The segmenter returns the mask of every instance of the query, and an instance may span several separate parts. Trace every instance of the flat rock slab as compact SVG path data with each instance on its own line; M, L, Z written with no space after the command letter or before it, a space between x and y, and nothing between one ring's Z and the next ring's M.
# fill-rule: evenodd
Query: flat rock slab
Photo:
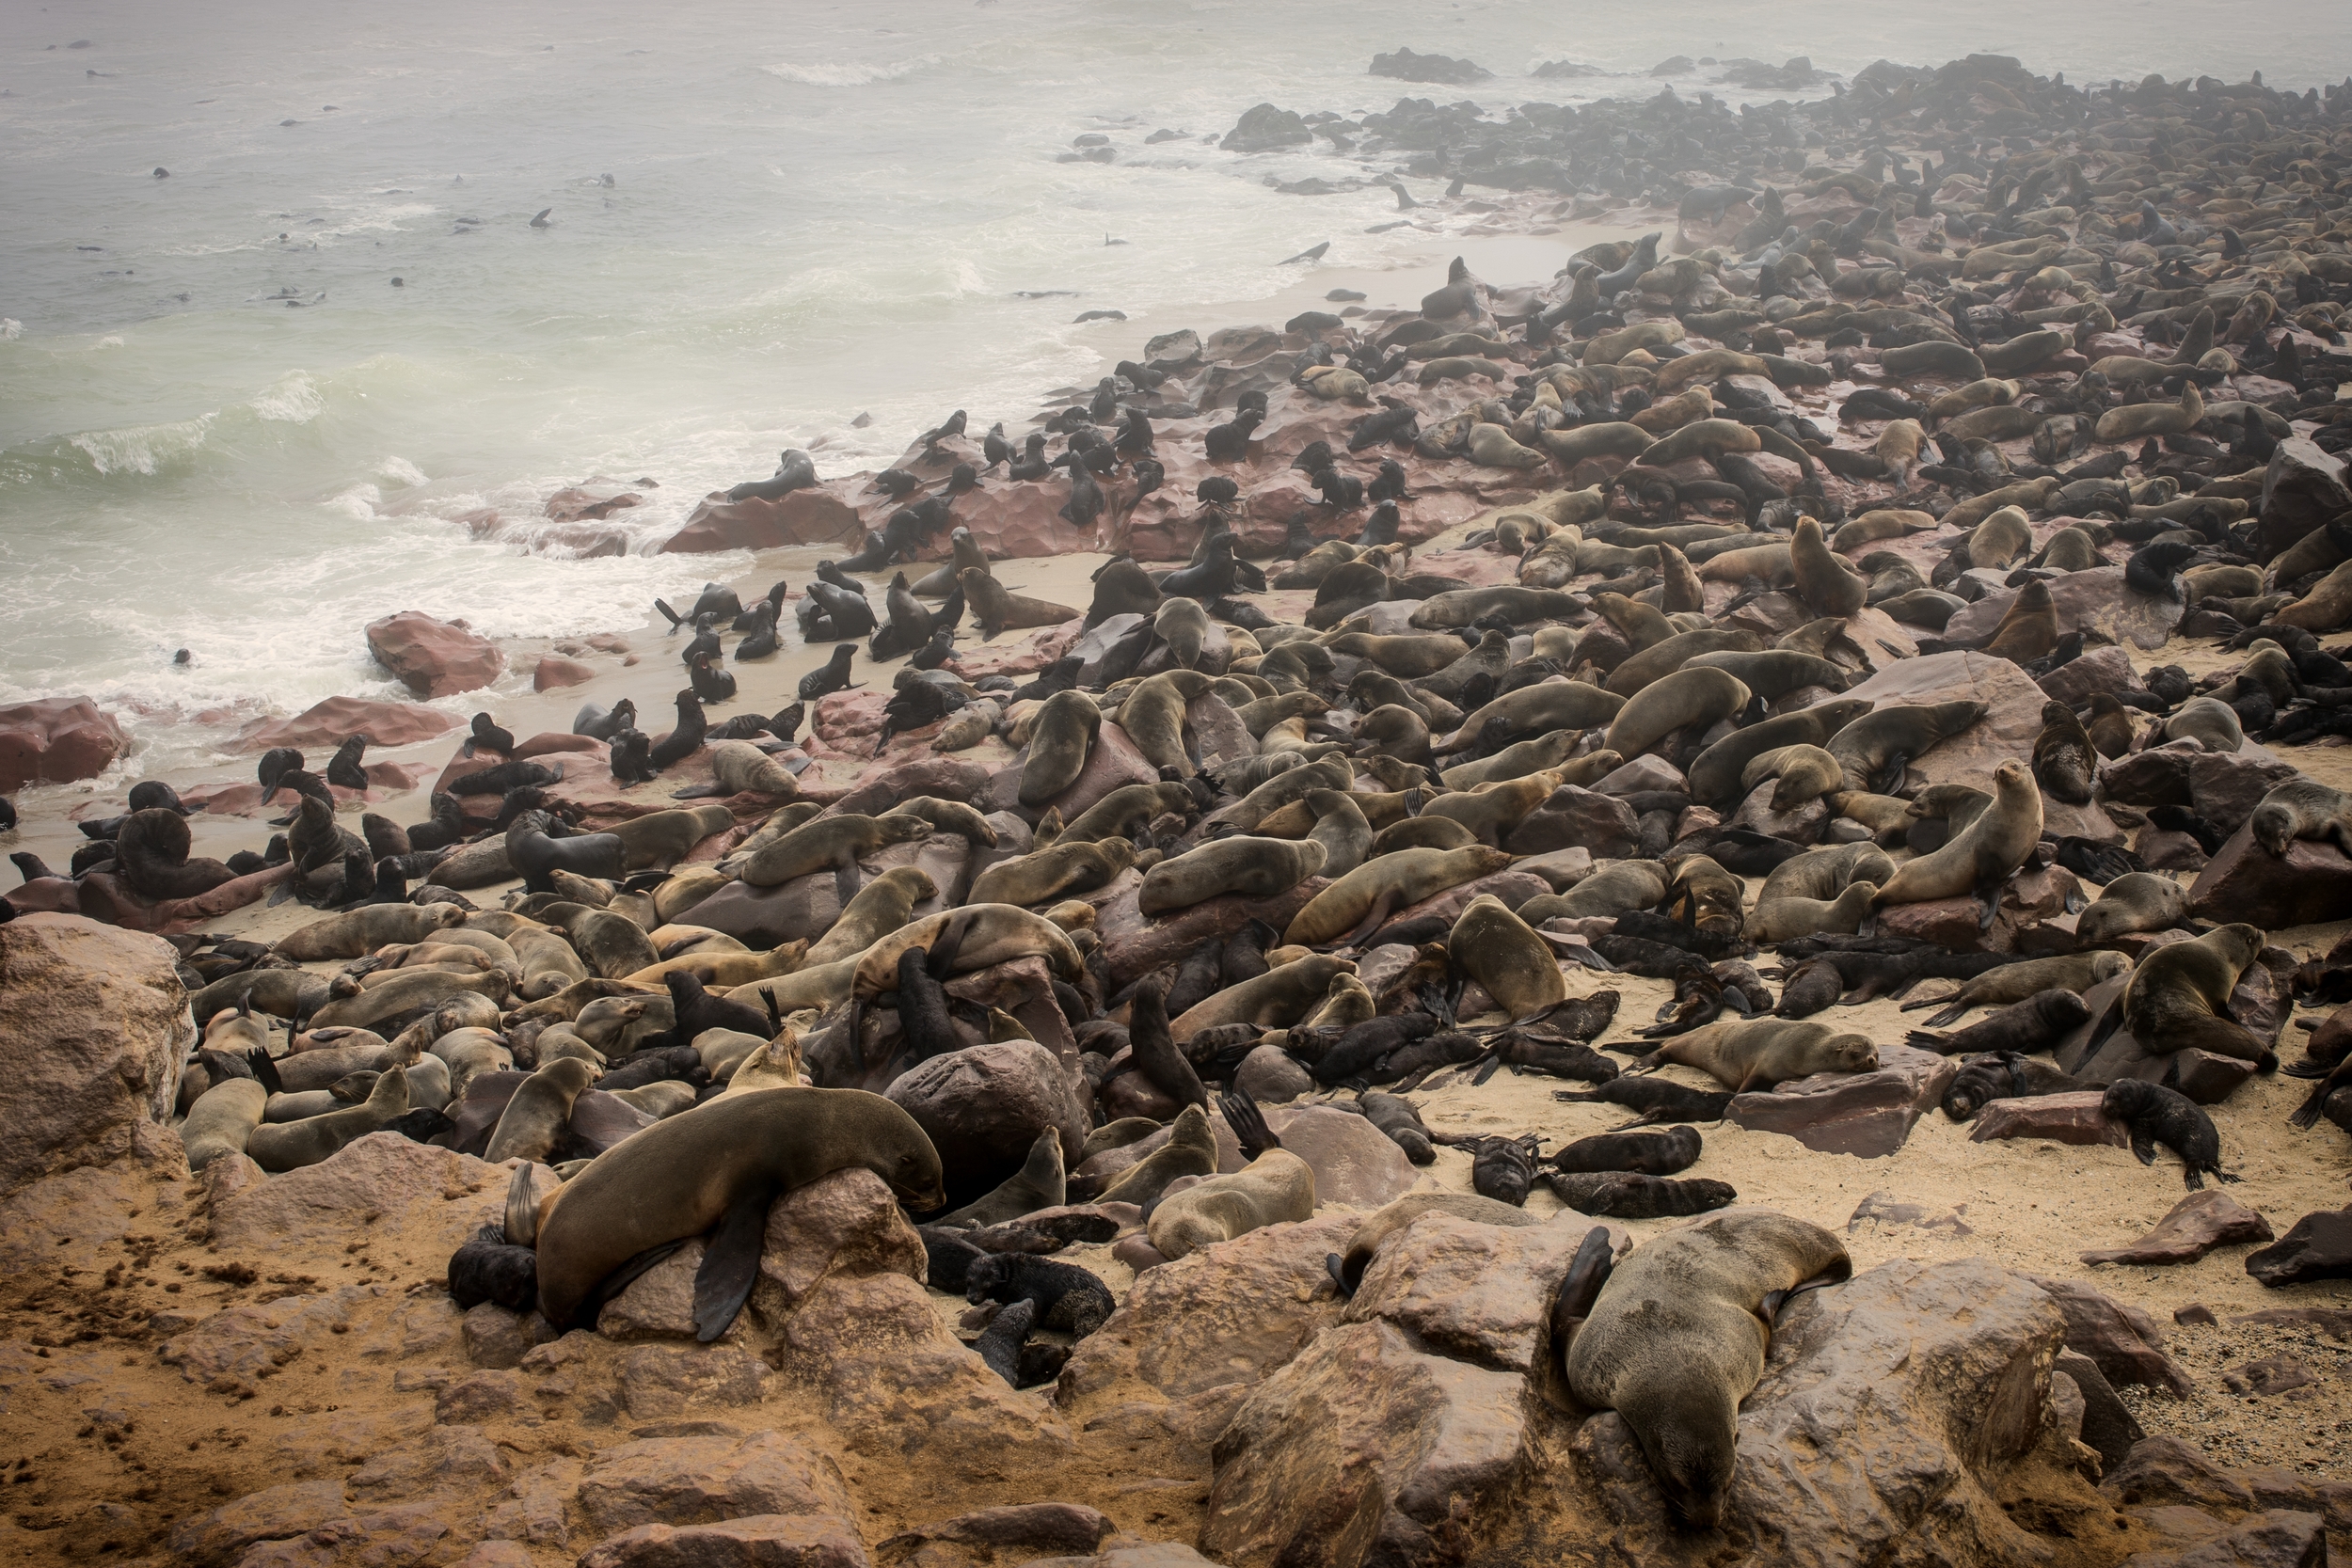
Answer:
M1849 689L1842 697L1867 700L1878 709L1965 700L1986 705L1986 716L1969 729L1936 744L1910 761L1909 772L1931 784L1958 783L1992 792L1994 770L2004 761L2029 756L2043 725L2040 715L2048 696L2018 665L2007 659L1966 651L1954 651L1882 664L1878 673Z
M2196 1261L2219 1245L2273 1240L2275 1234L2266 1219L2220 1191L2206 1190L2188 1194L2144 1238L2125 1248L2086 1251L2080 1255L2084 1264L2167 1264Z
M2327 1279L2352 1278L2352 1207L2343 1210L2311 1213L2298 1220L2283 1239L2247 1257L2247 1273L2264 1286L2275 1288Z
M1786 1133L1816 1151L1873 1158L1890 1155L1899 1149L1921 1114L1936 1103L1958 1069L1957 1060L1902 1046L1881 1046L1879 1069L1862 1073L1820 1073L1779 1085L1772 1092L1739 1094L1729 1105L1728 1119L1750 1130Z
M2094 633L2111 643L2126 642L2149 652L2163 646L2185 612L2184 605L2125 589L2123 566L2089 568L2048 580L2061 637L2072 631ZM1945 629L1944 638L1954 642L1989 640L2021 590L1999 589L1990 593L1953 615Z
M2087 1090L2028 1098L1994 1100L1982 1106L1970 1131L1970 1141L1980 1142L2020 1138L2040 1139L2081 1146L2105 1145L2126 1148L2130 1143L2126 1128L2106 1119L2101 1109L2104 1090Z

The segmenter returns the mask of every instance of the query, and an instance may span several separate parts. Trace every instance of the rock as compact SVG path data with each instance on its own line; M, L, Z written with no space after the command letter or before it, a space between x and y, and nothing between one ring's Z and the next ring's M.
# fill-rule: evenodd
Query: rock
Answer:
M172 947L159 939L113 929L79 915L33 913L0 926L0 1052L10 1067L0 1078L0 1121L10 1132L0 1144L0 1197L48 1176L134 1156L169 1175L185 1168L176 1136L169 1132L183 1062L196 1043Z
M173 1556L193 1568L225 1568L255 1543L301 1535L349 1513L341 1481L312 1481L273 1486L178 1522L169 1532L169 1546Z
M908 1111L930 1137L943 1161L951 1198L967 1188L975 1197L1018 1171L1039 1133L1051 1128L1060 1131L1066 1162L1074 1167L1090 1124L1060 1060L1034 1041L1011 1041L968 1048L933 1057L892 1083L886 1097Z
M1256 742L1233 710L1215 694L1205 693L1187 704L1184 721L1193 734L1201 757L1203 770L1213 770L1216 766L1256 754Z
M2265 562L2352 506L2352 491L2346 488L2344 461L2323 451L2309 436L2294 436L2278 443L2264 476L2260 513Z
M1017 797L1028 752L1025 746L1011 765L992 778L992 809L1011 812L1033 823L1048 809L1059 809L1065 822L1072 821L1113 790L1130 784L1158 784L1159 774L1115 722L1104 720L1080 775L1069 787L1038 809L1021 805Z
M838 1517L763 1514L736 1517L720 1523L677 1528L660 1524L637 1527L600 1544L578 1559L579 1568L868 1568L869 1561L856 1530Z
M486 1223L502 1223L509 1169L389 1132L379 1132L356 1140L324 1162L264 1180L244 1156L217 1160L205 1167L212 1243L218 1249L247 1248L275 1255L307 1246L330 1246L337 1254L354 1235L400 1236L426 1256L446 1258Z
M2316 1513L2272 1510L2252 1518L2246 1519L2196 1544L2174 1550L2139 1553L2129 1560L2134 1568L2309 1568L2325 1562L2327 1555L2326 1521Z
M2119 695L2125 691L2138 689L2140 685L2127 652L2118 645L2092 648L2041 678L2037 684L2046 695L2078 708L2087 705L2091 696L2102 692Z
M759 1404L767 1393L769 1367L758 1355L739 1345L722 1342L711 1345L644 1344L629 1352L621 1366L619 1395L624 1407L640 1421L678 1417L692 1411L749 1407Z
M1216 1474L1200 1535L1201 1547L1222 1561L1253 1564L1307 1560L1431 1563L1476 1557L1473 1543L1500 1536L1511 1523L1513 1493L1534 1467L1536 1454L1526 1379L1516 1373L1484 1370L1421 1352L1391 1323L1370 1320L1328 1329L1249 1396L1215 1444Z
M1132 1434L1133 1441L1174 1446L1172 1462L1198 1465L1249 1389L1298 1354L1319 1332L1339 1323L1344 1307L1326 1271L1326 1255L1344 1251L1362 1216L1333 1212L1304 1223L1266 1227L1139 1275L1110 1320L1076 1346L1059 1379L1056 1403L1075 1426Z
M2289 1356L2276 1355L2240 1364L2224 1373L2224 1385L2233 1393L2271 1397L2299 1388L2316 1386L2320 1381L2307 1365Z
M2038 1275L2027 1275L2057 1303L2066 1320L2066 1346L2091 1360L2111 1385L2137 1384L2177 1394L2187 1394L2195 1387L2184 1370L2163 1351L2163 1332L2142 1309L2114 1300L2082 1282Z
M976 1548L975 1554L923 1553L921 1568L959 1568L963 1561L1019 1560L1032 1555L1090 1555L1117 1528L1112 1520L1096 1510L1074 1503L1041 1502L983 1509L898 1534L882 1542L877 1550L883 1564L895 1564L914 1557L919 1548L933 1545Z
M164 1364L179 1367L184 1379L215 1393L251 1393L260 1380L277 1375L278 1369L316 1344L339 1323L348 1329L353 1311L384 1292L381 1286L351 1286L320 1294L284 1296L273 1302L230 1306L160 1345L156 1355Z
M1252 1050L1234 1071L1235 1090L1250 1097L1262 1106L1282 1105L1312 1092L1316 1086L1311 1074L1288 1053L1278 1046L1263 1045Z
M542 656L535 666L533 675L533 691L540 692L585 684L596 678L597 672L591 666L574 659L551 654Z
M1965 700L1986 704L1987 715L1970 729L1938 743L1910 761L1910 774L1930 784L1957 783L1992 792L1994 769L2004 760L2029 755L2042 728L2041 710L2048 697L2014 662L1973 652L1954 651L1882 663L1877 673L1848 689L1842 696L1868 700L1878 708ZM2120 843L2122 835L2107 823L2104 831Z
M1552 892L1565 892L1591 874L1594 868L1594 855L1581 845L1521 859L1514 863L1511 870L1541 877Z
M2085 1266L2104 1263L2161 1264L2195 1261L2217 1246L2240 1243L2271 1241L2275 1232L2263 1216L2221 1192L2210 1189L2190 1194L2173 1207L2144 1238L2122 1249L2085 1251L2080 1258Z
M2255 1504L2250 1490L2196 1448L2171 1435L2151 1435L2135 1444L2122 1464L2106 1476L2099 1490L2119 1505L2138 1506L2176 1504L2203 1509L2250 1510Z
M2074 944L2071 931L2047 924L2062 916L2070 898L2081 895L2081 885L2074 874L2060 866L2027 866L2002 884L1994 921L1989 928L1981 924L1982 906L1973 895L1889 907L1880 912L1879 925L1883 933L1927 941L1963 952L2072 951Z
M2231 835L2188 890L2190 912L2198 918L2217 923L2248 922L2266 930L2332 920L2352 904L2352 861L2330 842L2303 839L2294 840L2284 857L2272 857L2243 826Z
M356 1493L386 1499L399 1499L475 1485L504 1486L512 1477L512 1465L500 1447L485 1436L479 1426L464 1424L441 1424L414 1439L374 1455L352 1474L347 1484ZM503 1378L519 1383L512 1371L501 1374L484 1373L476 1376ZM455 1386L462 1388L473 1379L466 1379Z
M1399 1147L1359 1113L1326 1103L1267 1109L1265 1120L1285 1148L1307 1162L1314 1172L1316 1202L1370 1212L1408 1192L1417 1184L1418 1175ZM1220 1140L1220 1172L1239 1171L1245 1163L1240 1151L1220 1114L1212 1118Z
M795 489L778 499L727 500L723 492L715 492L699 501L682 527L661 545L661 553L704 553L739 549L755 550L792 546L855 545L862 534L857 510L823 487Z
M2273 1288L2324 1279L2352 1278L2352 1209L2309 1213L2297 1221L2283 1239L2247 1257L2247 1273L2259 1283Z
M1931 1232L1940 1231L1957 1240L1976 1233L1960 1216L1967 1205L1963 1204L1957 1209L1931 1209L1922 1204L1899 1199L1891 1190L1881 1190L1868 1195L1859 1202L1846 1224L1846 1233L1853 1236L1865 1223L1884 1227L1904 1227Z
M1879 1049L1881 1068L1867 1073L1821 1073L1781 1084L1772 1092L1737 1094L1728 1111L1729 1119L1751 1130L1787 1133L1815 1151L1879 1157L1897 1152L1921 1114L1937 1103L1958 1067L1957 1060L1902 1046L1882 1044Z
M1254 919L1263 919L1279 932L1329 882L1312 877L1285 893L1264 900L1235 895L1222 895L1161 917L1143 917L1136 899L1141 879L1117 881L1087 900L1096 907L1096 927L1114 986L1124 986L1207 942L1222 942Z
M472 632L463 622L443 622L416 610L405 610L368 624L365 629L371 654L401 682L421 696L431 700L488 686L504 668L504 657L488 640Z
M1043 958L1029 956L951 978L944 986L950 998L1004 1012L1028 1030L1030 1037L1059 1061L1075 1061L1075 1039L1054 994L1052 971Z
M1068 483L1057 474L1051 482L1027 483L992 483L957 499L955 525L969 530L984 553L993 559L1035 559L1102 548L1098 531L1109 528L1118 515L1120 502L1114 499L1095 527L1079 529L1059 515L1069 497ZM919 553L923 559L947 559L953 550L951 538L944 532L930 540ZM1105 484L1107 501L1116 487ZM1008 583L1014 593L1025 591L1017 584Z
M1765 1374L1740 1412L1738 1476L1724 1520L1726 1534L1751 1543L1754 1560L2011 1562L2038 1560L2046 1547L2003 1510L2018 1479L2033 1473L2034 1508L2058 1517L2106 1511L2054 1449L2049 1368L2064 1330L2061 1316L2030 1282L1980 1259L1929 1265L1899 1260L1867 1271L1837 1291L1811 1292L1791 1301L1772 1338ZM1685 1549L1651 1475L1622 1419L1613 1411L1586 1420L1570 1451L1597 1490L1598 1506L1614 1523L1613 1560L1681 1560ZM2019 1464L2032 1454L2046 1462L2031 1468Z
M2192 807L2225 833L2234 832L2250 816L2255 807L2271 788L2300 776L2299 769L2257 749L2232 754L2205 753L2192 755L2187 762Z
M405 702L376 702L340 696L327 698L292 718L251 721L239 730L234 744L241 751L257 752L278 747L335 747L353 735L364 736L373 746L388 748L404 746L438 736L459 726L459 721L437 709Z
M65 783L97 776L124 752L127 741L117 721L86 697L60 697L0 705L0 794L12 794L28 784Z
M780 1322L825 1280L891 1274L920 1280L928 1270L923 1243L886 1184L870 1171L856 1167L837 1172L781 1196L770 1208L763 1243L760 1274L752 1296L752 1307L770 1323Z
M532 1349L557 1338L555 1329L535 1310L523 1315L491 1302L482 1302L464 1313L460 1330L468 1360L480 1369L496 1370L517 1368Z
M748 1436L686 1435L628 1442L601 1449L580 1480L576 1500L582 1521L592 1529L605 1534L650 1524L691 1526L748 1514L812 1514L851 1517L855 1509L846 1482L833 1458L771 1430Z
M1533 856L1581 847L1596 860L1621 859L1631 853L1639 842L1639 822L1629 804L1620 799L1573 785L1564 785L1514 827L1502 844L1512 854Z
M1296 113L1279 109L1270 103L1262 103L1244 113L1235 126L1218 144L1222 150L1248 153L1303 144L1312 139L1312 134Z
M1386 1243L1366 1272L1343 1316L1346 1323L1385 1322L1404 1331L1420 1349L1497 1370L1528 1373L1549 1354L1550 1304L1576 1251L1596 1222L1565 1212L1551 1223L1517 1228L1479 1224L1440 1213L1426 1214Z
M2100 1109L2104 1091L2095 1089L2028 1098L1996 1100L1982 1105L1970 1131L1970 1140L1979 1142L2016 1138L2034 1138L2075 1145L2106 1145L2128 1148L2128 1130L2108 1120Z
M1650 753L1644 753L1609 773L1589 787L1596 792L1615 797L1648 792L1688 793L1689 785L1683 774L1661 758Z
M949 657L948 666L968 681L977 681L993 673L1018 677L1038 673L1069 652L1080 634L1082 621L1073 621L1055 626L1037 628L1015 640L1002 640L984 645L960 647Z
M2130 643L2145 651L2162 647L2185 611L2182 604L2143 594L2125 588L2122 565L2073 572L2048 581L2061 636L2074 631L2093 633L2108 643ZM1947 643L1962 644L1988 641L2020 591L1999 587L1954 614L1942 633Z
M238 1560L238 1568L404 1568L432 1559L451 1528L421 1504L405 1506L337 1518L298 1537L258 1543Z
M1457 59L1438 55L1418 55L1409 48L1401 48L1392 54L1375 54L1368 74L1413 82L1468 85L1492 78L1492 72L1466 59Z

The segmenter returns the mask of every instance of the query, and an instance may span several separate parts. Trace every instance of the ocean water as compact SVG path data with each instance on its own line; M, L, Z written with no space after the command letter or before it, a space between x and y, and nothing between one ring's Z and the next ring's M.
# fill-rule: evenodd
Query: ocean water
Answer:
M90 693L125 718L142 772L213 758L234 721L338 694L395 695L364 651L366 621L413 607L501 636L554 636L638 624L653 595L682 593L743 562L652 553L707 489L770 473L781 447L807 447L827 475L877 465L953 407L1020 421L1052 386L1090 382L1157 330L1221 325L1300 279L1280 259L1327 239L1327 267L1377 271L1444 254L1446 219L1370 234L1398 215L1388 191L1287 197L1266 182L1364 172L1328 149L1238 158L1212 145L1251 103L1361 114L1408 94L1500 105L1652 95L1665 55L1810 59L1827 71L1997 50L2078 81L2200 71L2299 88L2352 69L2352 24L2324 2L1946 7L1719 0L1614 8L1359 0L1344 5L1185 0L945 0L894 3L345 7L111 0L40 8L17 0L0 51L0 700ZM659 483L615 519L631 553L579 560L531 537L553 489L595 478ZM1498 74L1471 89L1406 85L1365 74L1371 54L1402 46L1472 57ZM1562 57L1601 68L1593 78L1534 80L1533 67ZM1112 163L1059 161L1087 134L1110 137ZM1094 309L1124 310L1121 326L1073 323Z

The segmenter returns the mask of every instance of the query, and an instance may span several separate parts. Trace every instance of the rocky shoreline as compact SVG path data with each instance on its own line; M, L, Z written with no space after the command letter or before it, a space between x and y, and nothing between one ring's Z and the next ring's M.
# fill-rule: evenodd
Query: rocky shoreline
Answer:
M1327 135L1384 173L1503 190L1518 221L1626 225L1526 288L1459 276L1409 310L1337 298L1275 325L1159 335L1098 388L1064 388L1032 427L1064 464L1020 480L961 417L877 474L706 500L671 548L757 551L760 564L663 626L528 652L408 612L369 627L373 654L421 702L335 701L243 736L272 774L132 798L40 802L19 842L87 846L6 895L0 1032L19 1070L0 1087L0 1403L20 1432L0 1551L199 1565L1227 1564L1699 1560L2309 1563L2352 1546L2352 1329L2350 855L2337 844L2352 617L2349 98L2198 82L2084 91L1982 55L1929 72L1873 68L1834 100L1737 111L1704 98L1485 117L1412 103L1359 121L1252 109L1232 150ZM1622 1411L1579 1382L1565 1299L1596 1230L1618 1265L1674 1234L1770 1212L1813 1227L1845 1266L1828 1288L1745 1301L1770 1348L1738 1411L1737 1470L1719 1526L1700 1529ZM755 1232L692 1227L574 1323L539 1293L580 1185L761 1096L852 1096L919 1130L946 1201L917 1212L853 1156L758 1203ZM17 777L91 776L119 751L91 704L8 715ZM434 703L488 688L532 657L534 684L468 728ZM702 637L735 689L694 702L669 659ZM1796 1042L1788 1071L1724 1068L1747 1030ZM551 523L589 529L626 491L590 486L549 501ZM2171 1187L2201 1131L2227 1186ZM1934 998L2010 1054L1920 1028ZM569 721L580 699L637 706L636 728ZM1614 1132L1651 1093L1670 1132ZM318 760L358 735L356 784Z

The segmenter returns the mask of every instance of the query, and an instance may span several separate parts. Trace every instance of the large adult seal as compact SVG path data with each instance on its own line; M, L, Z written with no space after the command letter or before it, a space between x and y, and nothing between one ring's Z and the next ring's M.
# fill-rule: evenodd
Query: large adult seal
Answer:
M1397 911L1477 878L1506 868L1513 857L1502 850L1475 844L1457 850L1406 849L1370 861L1321 891L1294 918L1284 937L1285 942L1317 944L1367 936Z
M512 1158L541 1164L548 1163L567 1132L574 1104L595 1079L596 1069L585 1059L566 1056L548 1061L524 1081L509 1101L489 1139L483 1157L494 1164Z
M1877 1050L1867 1036L1807 1022L1774 1020L1740 1021L1724 1020L1672 1037L1640 1063L1645 1069L1674 1063L1702 1069L1737 1093L1770 1087L1778 1083L1823 1071L1852 1072L1875 1070L1879 1064Z
M2134 972L2123 995L2123 1024L2148 1052L2169 1055L2190 1048L2255 1063L2265 1072L2277 1066L2276 1053L2260 1037L2227 1016L2229 997L2246 968L2255 961L2266 940L2265 933L2251 925L2232 923L2193 941L2171 943L2145 956Z
M523 876L526 894L557 892L554 875L563 871L576 877L612 880L624 876L628 849L622 838L611 833L581 834L560 838L549 836L557 821L549 813L535 810L522 813L508 826L504 840L509 862Z
M2262 799L2248 820L2252 838L2273 856L2283 858L2295 841L2304 839L2331 841L2347 854L2352 854L2352 794L2328 786L2307 777L2296 777L2272 788Z
M1846 766L1845 788L1851 791L1867 791L1879 787L1879 780L1887 775L1899 784L1901 767L1942 740L1961 733L1984 717L1988 705L1967 699L1938 704L1892 705L1868 712L1820 742Z
M1040 810L1076 782L1091 752L1103 720L1100 707L1089 693L1072 689L1049 696L1035 717L1018 792L1019 804Z
M887 815L878 817L848 813L837 816L820 817L793 830L757 851L739 868L743 881L753 887L776 886L799 877L828 869L835 873L840 902L846 907L855 898L862 879L857 860L890 845L929 837L931 825L917 816Z
M695 1283L694 1316L699 1340L713 1341L731 1324L756 1276L768 1207L776 1196L842 1169L864 1168L883 1179L902 1203L917 1211L938 1208L945 1196L940 1160L928 1136L905 1111L880 1096L855 1090L777 1087L724 1096L644 1129L606 1151L564 1187L542 1216L537 1234L538 1307L550 1323L569 1326L598 1295L598 1287L647 1253L712 1231Z
M1081 610L1048 601L1012 594L983 568L966 567L957 574L968 605L986 640L1004 630L1053 626L1081 618Z
M1995 796L1991 805L1936 851L1903 863L1875 897L1876 908L1971 895L1981 900L1980 926L1989 927L1997 909L2001 884L2023 864L2040 839L2043 821L2042 795L2026 764L2013 759L2002 762L1994 770Z
M1566 999L1566 985L1559 964L1543 940L1494 895L1485 894L1471 900L1453 927L1446 944L1453 965L1482 986L1516 1023L1548 1011Z
M124 818L115 839L115 858L124 883L137 895L151 902L193 897L208 892L233 879L236 873L219 860L190 857L191 832L183 816L177 811L160 807L132 812Z
M1326 846L1313 840L1285 840L1236 835L1215 841L1152 865L1146 873L1137 895L1139 912L1151 917L1170 913L1231 893L1262 899L1276 897L1320 872L1327 858Z
M1566 1348L1565 1367L1571 1391L1585 1404L1615 1410L1631 1431L1674 1511L1694 1528L1711 1528L1720 1523L1735 1468L1739 1405L1761 1377L1776 1310L1791 1291L1810 1280L1837 1281L1851 1277L1851 1259L1835 1235L1815 1226L1765 1210L1728 1210L1644 1243L1612 1270Z

